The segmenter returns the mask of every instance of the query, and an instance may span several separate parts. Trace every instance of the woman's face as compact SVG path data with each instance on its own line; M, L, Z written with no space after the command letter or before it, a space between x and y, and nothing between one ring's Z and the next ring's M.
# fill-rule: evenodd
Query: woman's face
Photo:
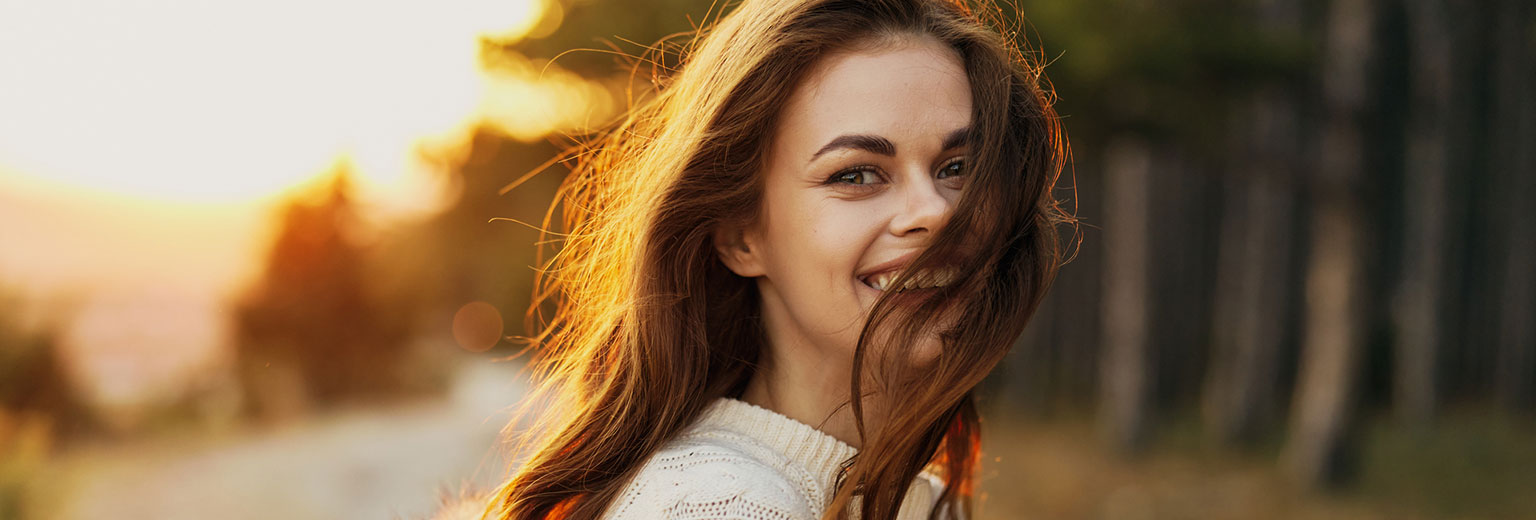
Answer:
M805 349L823 359L848 359L869 311L889 280L931 242L948 218L967 176L965 136L971 121L972 101L967 77L957 52L926 35L824 57L797 88L781 114L767 158L762 205L757 221L743 231L735 247L722 247L727 264L740 275L757 278L763 301L764 324L771 343L780 348ZM916 355L924 358L937 353L937 335L919 339ZM944 284L950 273L940 271L923 275L927 285Z

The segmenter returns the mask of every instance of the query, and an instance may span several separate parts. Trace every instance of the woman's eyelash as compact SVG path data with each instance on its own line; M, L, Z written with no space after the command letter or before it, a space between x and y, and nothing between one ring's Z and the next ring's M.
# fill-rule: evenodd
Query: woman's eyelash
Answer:
M862 186L872 184L868 182L856 183L843 181L846 177L851 174L879 176L879 170L873 166L867 165L860 165L840 170L828 177L825 184L840 184L858 186Z
M965 168L966 158L962 156L951 159L942 164L938 169L938 173L943 173L949 168L956 165L960 165L961 167L958 173L960 175L967 173Z
M830 176L826 179L825 184L840 184L858 186L863 186L871 184L870 182L855 183L853 182L845 182L844 180L849 174L869 175L880 176L880 170L872 165L861 165L840 170ZM942 173L947 169L958 164L962 167L958 175L964 175L966 172L964 168L966 160L965 156L959 156L946 161L938 168L938 172Z

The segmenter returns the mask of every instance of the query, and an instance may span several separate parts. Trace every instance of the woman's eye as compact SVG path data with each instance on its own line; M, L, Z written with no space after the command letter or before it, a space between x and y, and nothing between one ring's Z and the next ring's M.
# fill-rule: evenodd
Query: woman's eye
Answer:
M961 176L966 173L963 159L954 159L940 168L938 175L940 179L952 177Z
M847 170L834 174L830 181L834 183L859 185L872 184L878 181L877 172L871 169L865 168Z

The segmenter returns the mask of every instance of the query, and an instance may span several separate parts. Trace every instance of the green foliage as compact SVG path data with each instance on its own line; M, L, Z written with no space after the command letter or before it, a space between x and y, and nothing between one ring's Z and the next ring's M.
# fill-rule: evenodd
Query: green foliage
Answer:
M1095 142L1112 133L1131 131L1197 145L1215 141L1229 125L1228 104L1262 87L1280 84L1292 88L1303 88L1316 59L1315 37L1304 33L1301 25L1273 21L1258 13L1257 3L1202 0L1169 3L1126 0L1086 0L1069 2L1026 0L1014 7L1002 5L1003 19L1017 21L1023 30L1017 32L1048 65L1046 71L1061 98L1058 110L1066 119L1070 135ZM603 77L628 70L635 58L670 35L677 35L665 44L670 60L698 26L733 8L735 3L698 0L661 0L637 10L631 3L608 0L573 0L565 3L562 26L546 38L510 42L487 41L486 61L494 62L498 53L518 52L534 59L557 59L557 64L588 77Z
M1263 86L1279 83L1295 87L1315 60L1313 47L1299 27L1289 28L1259 19L1247 2L1192 1L1171 3L1124 0L1087 0L1068 2L1037 0L1022 2L1020 12L1031 31L1024 34L1046 58L1046 72L1061 99L1057 112L1065 116L1069 134L1078 142L1100 141L1112 134L1129 131L1160 139L1196 145L1223 134L1228 126L1228 104Z

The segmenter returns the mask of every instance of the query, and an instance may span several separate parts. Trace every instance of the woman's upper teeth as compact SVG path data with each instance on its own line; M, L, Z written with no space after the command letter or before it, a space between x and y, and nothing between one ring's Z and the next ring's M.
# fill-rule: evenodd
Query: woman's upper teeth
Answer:
M919 289L945 286L952 282L956 274L954 268L941 268L918 272L909 278L903 286L904 289ZM869 276L866 281L868 285L878 290L886 290L899 274L899 271L888 271Z

